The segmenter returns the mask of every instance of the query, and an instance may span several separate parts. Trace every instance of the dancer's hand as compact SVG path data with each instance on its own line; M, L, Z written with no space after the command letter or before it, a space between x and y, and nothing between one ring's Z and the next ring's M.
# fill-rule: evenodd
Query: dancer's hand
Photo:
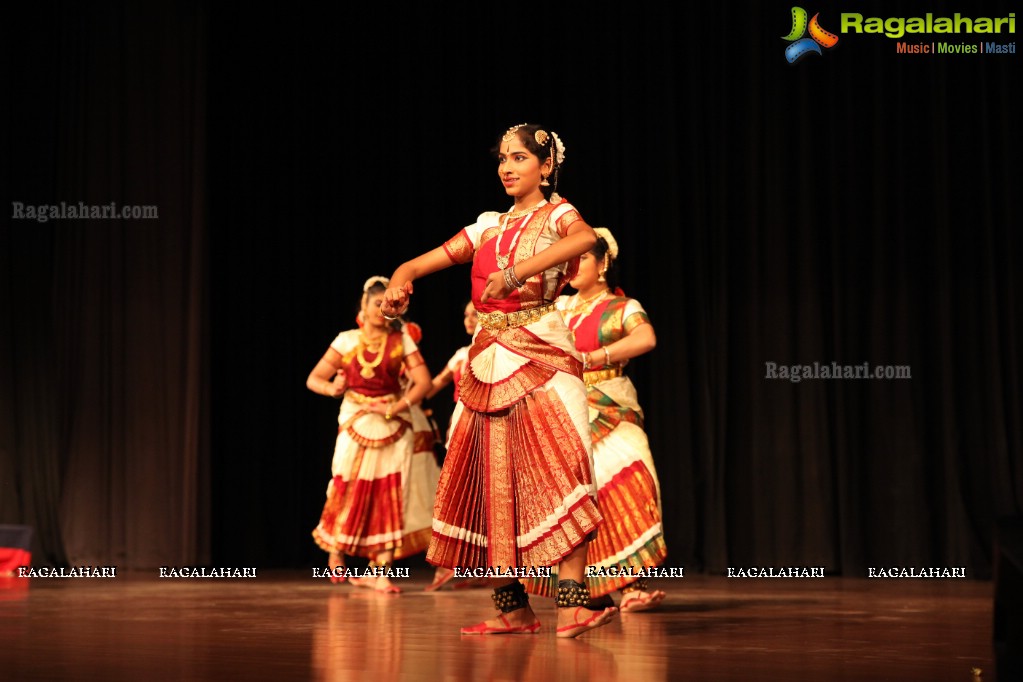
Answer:
M347 387L347 380L343 369L338 369L333 379L327 385L327 396L334 398L338 398L343 395Z
M381 306L381 310L385 316L393 318L402 314L407 310L409 303L409 298L413 292L412 282L410 281L399 287L391 287L385 290L384 295L384 300Z
M501 269L492 273L488 276L486 285L480 299L481 304L490 299L503 300L510 292L505 281L504 273Z

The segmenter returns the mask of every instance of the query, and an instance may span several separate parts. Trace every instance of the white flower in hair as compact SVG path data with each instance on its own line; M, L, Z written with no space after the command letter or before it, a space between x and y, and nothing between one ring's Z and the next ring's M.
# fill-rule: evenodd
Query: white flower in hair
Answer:
M608 254L610 255L612 260L617 259L619 247L616 241L609 229L604 227L593 228L594 233L603 239L608 244Z
M557 133L552 131L551 135L554 141L554 145L556 149L556 161L559 165L563 163L565 156L565 147Z
M382 276L373 276L366 280L364 284L363 289L364 293L367 293L368 291L374 284L379 283L386 287L389 285L389 278Z

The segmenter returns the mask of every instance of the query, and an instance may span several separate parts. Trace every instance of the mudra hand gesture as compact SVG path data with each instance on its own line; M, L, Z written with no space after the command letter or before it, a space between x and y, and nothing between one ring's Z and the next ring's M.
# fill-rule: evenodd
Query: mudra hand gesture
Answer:
M333 398L339 398L343 396L347 388L347 379L343 369L337 369L335 375L331 381L326 384L326 395Z
M483 303L490 299L503 300L510 292L503 270L499 270L491 273L488 277L486 285L479 301Z
M412 283L410 281L399 287L391 287L386 289L384 293L384 299L381 305L381 310L384 316L393 319L402 314L407 310L409 303L409 298L413 291Z

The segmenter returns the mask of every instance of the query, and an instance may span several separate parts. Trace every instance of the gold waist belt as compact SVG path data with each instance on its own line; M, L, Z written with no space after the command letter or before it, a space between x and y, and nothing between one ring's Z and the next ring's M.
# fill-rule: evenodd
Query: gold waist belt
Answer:
M378 403L387 403L394 402L400 398L396 394L386 394L378 396L370 396L359 393L354 390L349 390L346 395L357 404Z
M586 386L590 386L605 380L620 377L624 374L621 366L613 366L608 368L597 370L585 371L583 375L583 379Z
M517 327L536 322L548 313L553 311L557 308L553 302L545 305L507 313L502 312L478 313L477 318L480 325L487 329L496 330Z

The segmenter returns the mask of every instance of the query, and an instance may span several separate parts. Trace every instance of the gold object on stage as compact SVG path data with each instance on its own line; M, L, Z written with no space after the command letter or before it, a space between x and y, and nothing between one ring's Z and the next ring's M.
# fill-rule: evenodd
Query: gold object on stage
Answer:
M509 128L503 136L502 139L505 142L509 142L516 138L515 136L518 129L528 124L523 123L523 124L516 125Z
M381 403L387 403L394 402L399 399L398 394L387 394L379 396L369 396L350 389L345 396L358 404Z
M569 323L570 330L574 333L586 318L590 315L609 292L607 289L602 289L599 293L585 300L580 294L576 294L574 304L568 307L565 311L564 317Z
M508 249L507 253L500 253L500 242L511 221L521 218L534 212L547 202L543 199L531 208L508 212L502 220L500 230L496 238L495 251L496 258L499 269L503 270L508 267L509 260L514 250L520 236L521 232L516 233Z
M386 335L377 340L375 344L368 339L364 335L360 335L360 346L356 355L358 361L361 367L360 374L363 378L370 379L375 375L375 368L380 365L384 357L384 347L386 339ZM366 360L363 353L367 350L376 353L376 358L371 361Z
M585 371L583 375L583 379L586 386L590 386L606 380L623 376L623 370L621 366L615 366L613 367L597 370Z
M478 323L486 329L495 330L517 327L532 323L537 321L557 308L553 302L542 306L506 313L498 311L487 313L477 313Z

